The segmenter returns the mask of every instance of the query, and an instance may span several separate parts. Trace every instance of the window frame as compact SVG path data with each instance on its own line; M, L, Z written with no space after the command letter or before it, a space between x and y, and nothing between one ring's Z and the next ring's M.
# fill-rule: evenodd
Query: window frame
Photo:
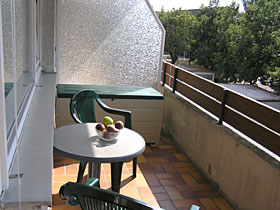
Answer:
M34 53L31 57L35 60L31 63L34 65L32 69L35 71L32 71L34 80L36 85L40 77L42 70L42 54L41 45L42 47L41 40L41 31L42 23L41 25L42 20L41 15L42 8L42 4L40 0L35 0L37 1L32 1L31 8L30 7L31 19L31 40L33 40L32 43L32 52ZM39 59L38 61L36 57L37 53L37 49L39 52ZM38 33L38 38L37 35L37 26L39 30ZM37 11L38 13L39 15L39 17L37 17ZM39 11L36 9L38 8Z
M5 102L5 98L4 77L4 73L3 52L3 46L2 25L2 16L1 3L0 5L0 149L0 197L1 199L2 192L8 188L8 174L7 159L6 161L7 155L7 150L6 131L6 123Z
M30 78L32 82L28 88L26 95L24 97L22 104L15 114L15 123L18 123L15 127L16 129L12 128L13 130L11 135L7 136L6 125L5 95L4 80L4 73L3 50L3 45L2 20L1 3L0 6L0 100L0 146L1 150L0 155L0 197L1 199L2 192L8 189L9 183L9 174L11 170L14 160L15 155L17 150L17 146L20 141L21 132L29 110L36 86L40 77L42 71L41 60L41 55L40 57L38 66L38 59L36 59L36 50L41 48L41 43L37 43L35 39L41 40L41 38L36 36L36 23L39 24L39 28L41 28L41 17L39 17L39 21L37 23L36 12L37 2L41 1L30 0L29 17L29 34L31 42L30 44L31 50L30 67L31 65L30 74ZM8 141L8 137L11 144L9 151L7 143ZM14 85L13 93L17 92L15 91L16 85ZM13 16L15 16L15 11L13 11ZM41 32L37 34L41 36ZM14 84L17 81L13 81ZM16 8L12 8L13 10Z

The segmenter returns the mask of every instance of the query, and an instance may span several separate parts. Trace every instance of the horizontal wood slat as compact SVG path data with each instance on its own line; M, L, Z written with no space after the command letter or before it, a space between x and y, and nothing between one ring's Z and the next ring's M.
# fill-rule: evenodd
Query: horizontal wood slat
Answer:
M269 128L279 133L280 133L280 112L278 112L263 105L259 103L257 103L253 100L249 99L229 90L228 89L226 104L235 109L264 125Z
M215 98L220 101L222 100L223 91L223 87L221 87L209 81L202 79L201 78L186 71L180 68L178 68L178 70L177 79L178 79L186 83Z
M224 121L228 123L235 128L251 138L260 144L265 147L279 156L280 156L280 135L277 134L267 129L244 117L236 112L232 110L227 107L225 107L224 114Z
M180 93L188 98L201 106L213 114L219 117L220 109L220 104L212 99L200 93L188 86L178 81L176 81L176 91L180 92Z
M273 152L280 156L280 112L255 101L242 95L228 89L227 91L225 103L226 105L223 114L223 120L238 130ZM177 70L176 91L185 96L218 117L220 117L221 111L221 103L217 102L222 101L224 90L224 88L201 78L176 66ZM167 63L167 69L166 80L166 84L173 88L175 66L171 64ZM212 97L218 100L217 101L212 99ZM200 90L200 92L194 89Z

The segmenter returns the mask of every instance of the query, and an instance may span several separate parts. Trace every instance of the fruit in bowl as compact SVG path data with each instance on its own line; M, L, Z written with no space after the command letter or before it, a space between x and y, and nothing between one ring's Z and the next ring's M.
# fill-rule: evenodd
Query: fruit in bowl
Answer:
M102 121L102 124L106 126L105 127L109 125L114 124L114 122L112 118L108 116L105 116Z
M99 122L96 126L96 128L97 130L102 132L106 130L106 126L105 128L104 124L100 123Z
M103 140L107 141L111 141L115 140L118 136L120 132L124 127L124 125L122 121L117 121L114 125L114 122L112 118L107 116L103 118L102 123L98 123L95 128L98 136Z
M124 125L122 121L118 121L115 123L115 127L120 130L124 128Z

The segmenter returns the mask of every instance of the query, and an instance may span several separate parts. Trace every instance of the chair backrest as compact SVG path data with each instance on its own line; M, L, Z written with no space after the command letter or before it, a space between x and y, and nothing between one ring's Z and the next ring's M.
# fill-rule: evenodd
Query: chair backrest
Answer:
M77 93L71 98L70 107L70 112L73 119L78 123L96 122L94 104L94 100L96 100L97 104L106 112L117 115L123 116L125 119L125 127L131 129L132 129L131 111L113 108L110 107L103 103L99 97L97 93L91 90L82 90Z
M88 90L82 90L84 91L80 91L74 95L71 99L70 106L70 112L73 119L78 123L96 122L94 104L94 99L99 99L99 96L94 91Z
M75 195L82 209L83 210L110 210L114 209L127 210L163 210L163 209L143 202L126 196L122 195L118 193L94 187L92 187L82 184L70 182L64 185L60 189L59 195L63 199L68 199Z

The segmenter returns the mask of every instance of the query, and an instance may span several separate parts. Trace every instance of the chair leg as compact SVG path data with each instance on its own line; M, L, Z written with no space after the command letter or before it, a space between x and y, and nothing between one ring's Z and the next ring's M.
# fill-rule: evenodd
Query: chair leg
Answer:
M84 161L80 161L78 174L77 179L77 183L81 183L82 181L83 175L87 164L88 163Z
M137 171L137 158L136 156L133 160L133 177L136 177Z

